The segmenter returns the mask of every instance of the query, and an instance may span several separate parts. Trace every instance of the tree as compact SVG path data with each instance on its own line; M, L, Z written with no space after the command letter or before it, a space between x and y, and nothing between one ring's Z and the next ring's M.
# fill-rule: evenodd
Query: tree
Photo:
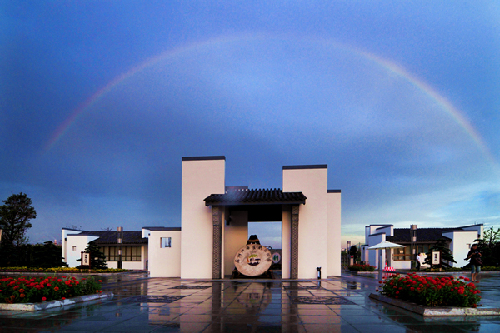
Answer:
M500 228L494 230L492 226L490 229L484 231L483 238L481 239L477 239L476 241L478 245L478 250L481 252L482 256L483 265L488 266L498 266L500 259Z
M42 244L37 244L33 246L29 245L27 246L31 248L31 256L29 266L47 268L67 266L67 263L63 262L62 251L61 247L54 244L50 241L47 241Z
M26 194L22 193L12 195L4 201L5 205L0 206L0 227L2 230L2 246L7 245L18 246L26 243L27 241L25 236L28 229L32 227L30 220L36 218L37 214L32 205L32 201Z
M424 262L428 265L432 267L432 252L434 251L438 251L441 253L440 256L440 262L439 266L447 268L447 267L451 267L450 262L456 262L454 259L450 249L446 246L446 241L443 239L439 239L435 245L429 249L427 253L426 254L427 256Z
M96 242L90 241L84 251L90 253L90 259L91 269L107 269L107 264L105 255L100 251L98 246L94 243ZM85 268L82 266L77 266L80 268ZM76 260L81 262L81 259Z

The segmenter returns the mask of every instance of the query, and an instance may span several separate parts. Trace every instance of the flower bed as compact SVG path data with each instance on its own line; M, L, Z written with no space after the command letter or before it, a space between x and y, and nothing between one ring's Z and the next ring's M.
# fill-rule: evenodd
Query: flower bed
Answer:
M0 267L0 272L52 272L75 273L89 272L89 269L79 269L72 267L62 267L42 268L36 267L18 266L16 267ZM90 270L90 272L95 273L108 273L123 272L128 271L123 269L117 269L109 268L107 269Z
M385 280L379 282L382 288L381 293L386 296L402 300L413 302L420 305L429 306L445 306L472 307L476 308L481 299L480 292L472 282L468 282L468 278L461 276L456 280L450 276L438 277L420 276L415 273L410 273L404 277L398 274L388 278L382 278Z
M101 286L101 280L96 281L94 278L84 278L78 279L74 277L66 276L59 277L51 276L40 277L10 276L0 276L0 303L31 303L56 300L64 300L69 297L88 295L102 293Z
M355 265L348 266L348 270L351 271L374 271L375 269L375 267L374 266L359 264L353 264Z

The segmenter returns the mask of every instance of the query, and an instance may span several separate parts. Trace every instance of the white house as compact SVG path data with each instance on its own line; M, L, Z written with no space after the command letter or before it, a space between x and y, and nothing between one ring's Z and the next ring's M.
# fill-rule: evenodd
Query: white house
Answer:
M225 186L225 156L210 157L186 157L182 159L182 228L146 227L139 231L124 232L121 247L131 252L130 261L123 261L123 268L134 269L148 269L152 277L175 277L201 279L221 278L230 275L234 267L232 260L237 250L246 243L248 236L248 222L277 221L282 222L282 253L281 258L283 278L316 278L318 266L322 268L322 277L341 275L341 190L327 190L327 165L286 166L282 167L282 189L250 189L245 186ZM63 256L70 266L76 266L78 258L88 242L94 240L105 252L110 267L116 267L116 254L120 246L116 241L117 231L92 232L63 229Z
M64 228L62 230L62 254L65 261L69 267L75 267L82 264L78 260L90 241L94 241L96 244L105 255L107 260L107 264L109 268L117 268L117 264L119 259L119 250L122 254L122 268L133 270L146 270L148 258L148 239L142 237L146 230L140 231L123 231L122 242L118 243L118 231L82 231Z
M388 264L396 269L411 269L411 262L415 260L417 254L422 253L426 253L438 240L442 240L446 243L452 254L456 263L449 263L454 267L463 267L469 262L464 260L474 240L483 238L483 224L475 225L446 228L417 228L416 224L408 228L393 228L393 225L370 225L365 227L365 243L361 249L362 261L366 261L370 265L379 267L379 260L382 260L382 266ZM368 247L375 245L386 240L403 246L405 247L387 250L388 258L385 257L386 250L368 250ZM378 259L380 254L382 259Z

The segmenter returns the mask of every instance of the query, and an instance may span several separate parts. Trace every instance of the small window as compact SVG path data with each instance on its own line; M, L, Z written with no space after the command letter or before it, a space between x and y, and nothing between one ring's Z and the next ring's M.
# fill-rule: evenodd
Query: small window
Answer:
M161 248L171 247L171 237L161 237Z
M72 246L72 251L77 251L77 247L76 246Z

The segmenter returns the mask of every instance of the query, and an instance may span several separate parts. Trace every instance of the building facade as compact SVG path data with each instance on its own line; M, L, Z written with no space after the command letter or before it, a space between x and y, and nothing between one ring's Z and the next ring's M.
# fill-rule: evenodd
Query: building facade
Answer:
M282 189L249 189L245 186L225 186L225 157L186 157L182 159L182 199L181 228L143 227L142 231L132 232L123 239L122 250L125 245L130 253L130 262L123 261L123 268L134 269L147 269L153 277L179 277L189 279L217 279L230 275L234 267L233 260L237 250L246 244L248 236L248 222L282 221L282 238L281 261L283 278L316 278L318 267L322 269L322 277L341 275L341 190L327 190L327 165L286 166L282 167ZM94 241L102 247L109 260L108 267L114 267L117 249L121 246L116 243L117 232L92 232L63 229L63 255L69 266L76 266L77 260L89 241ZM131 262L138 256L139 245L141 249L140 264Z
M379 260L382 260L382 266L388 265L398 269L411 269L411 262L416 260L417 254L426 253L440 240L444 242L450 250L456 263L450 262L451 267L462 267L468 264L468 261L464 260L474 241L483 237L483 224L475 225L446 228L419 228L415 225L410 226L410 228L393 228L393 225L371 225L365 227L365 244L361 246L361 260L366 262L372 266L379 267ZM385 251L381 250L368 250L369 246L373 246L383 241L389 241L405 247Z

